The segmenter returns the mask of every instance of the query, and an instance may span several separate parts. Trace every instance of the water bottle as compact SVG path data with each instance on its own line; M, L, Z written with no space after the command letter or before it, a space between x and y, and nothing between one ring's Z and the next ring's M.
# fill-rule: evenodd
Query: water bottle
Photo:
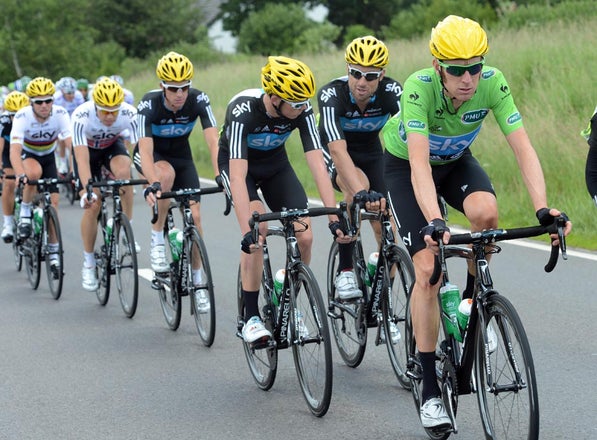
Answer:
M20 209L21 203L15 197L15 203L14 214L15 224L18 224L20 217Z
M274 294L272 298L272 301L276 307L279 305L279 298L282 294L285 276L285 269L279 269L276 273L274 279Z
M43 217L43 211L40 207L36 207L33 212L33 217L34 221L33 222L34 232L36 235L40 233L42 229Z
M171 228L168 233L168 237L173 261L177 263L179 259L182 252L182 243L183 235L182 231L177 228Z
M367 263L367 275L368 275L365 280L365 284L370 287L373 283L373 280L375 276L379 254L378 252L372 252L369 256Z
M107 221L105 229L105 241L106 245L109 245L111 237L113 226L113 218L109 218Z
M472 298L464 298L460 303L457 312L457 318L458 324L460 328L461 333L463 336L469 319L472 307Z
M458 306L460 302L460 295L458 287L453 284L448 283L440 288L440 293L441 303L443 312L443 316L445 323L446 333L455 337L460 342L463 340L458 326L457 315Z

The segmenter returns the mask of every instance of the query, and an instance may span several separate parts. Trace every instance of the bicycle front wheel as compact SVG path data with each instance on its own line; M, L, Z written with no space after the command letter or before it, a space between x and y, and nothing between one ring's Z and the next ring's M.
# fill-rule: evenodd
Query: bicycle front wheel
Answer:
M121 213L118 223L115 227L115 244L113 248L113 254L111 259L114 270L116 286L123 311L128 318L132 318L135 314L138 302L138 264L133 231L129 220L124 213Z
M246 359L252 376L260 389L267 391L272 387L276 379L278 358L278 350L276 344L272 343L263 348L256 348L243 341L243 346ZM245 305L244 298L242 294L240 267L239 266L237 282L238 327L239 337L243 327L245 318ZM274 333L273 324L275 317L273 306L269 299L262 308L263 314L262 318L265 326L272 334ZM262 290L259 296L261 302L265 296L265 288L262 280ZM271 291L273 290L273 285L271 285Z
M186 251L187 253L187 278L189 285L192 289L190 293L191 305L191 312L193 315L198 333L204 345L208 347L212 345L215 337L216 321L214 287L206 247L197 229L193 227L191 234L188 238ZM194 276L198 271L201 275L201 281L196 286Z
M22 246L24 250L26 270L31 287L35 290L39 287L41 270L41 243L39 235L35 234L25 240Z
M290 330L295 367L303 395L312 413L318 417L324 416L329 408L332 392L332 354L330 337L328 325L325 315L325 306L316 280L310 268L303 263L299 263L291 269L291 291Z
M535 372L530 346L522 323L514 307L508 299L498 294L494 294L488 298L485 308L487 326L487 330L477 326L475 358L475 375L480 413L487 438L500 439L539 439L539 411L538 396Z
M347 303L341 303L335 298L336 292L334 283L338 270L339 259L338 248L338 243L334 241L331 246L328 258L327 272L328 314L334 338L339 352L346 365L353 368L358 367L362 361L365 353L367 337L367 325L365 315L365 307L363 301L358 301Z
M42 241L42 254L45 261L47 276L50 289L53 298L57 300L60 298L63 284L63 246L60 226L57 213L53 206L49 206L46 212L43 224ZM58 249L49 249L52 244Z
M12 246L14 259L16 270L20 272L22 269L23 258L21 248L21 241L18 237L18 232L15 225L13 229L13 235L14 237L12 242Z
M386 269L386 281L385 285L386 290L381 303L386 345L392 367L401 386L409 391L412 381L406 376L407 366L407 355L405 331L407 302L415 277L412 261L407 251L400 247L394 245L389 253L391 258L388 273L388 265Z

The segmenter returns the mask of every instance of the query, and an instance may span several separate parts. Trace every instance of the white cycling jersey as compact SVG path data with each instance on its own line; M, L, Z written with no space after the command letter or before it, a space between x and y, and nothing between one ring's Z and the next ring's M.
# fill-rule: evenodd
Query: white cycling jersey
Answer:
M74 98L70 101L66 99L61 91L57 90L53 97L54 97L54 103L61 106L65 108L70 116L77 107L85 102L85 98L79 90L76 90L74 94Z
M78 107L73 113L71 117L72 121L73 145L74 148L86 144L89 148L100 149L106 148L115 143L119 136L130 138L131 143L136 144L138 140L137 116L137 112L136 108L124 102L121 105L117 118L111 126L104 125L99 119L96 112L95 103L92 101L87 101Z
M56 148L56 140L62 140L71 136L70 120L67 110L58 105L53 104L51 115L44 121L40 122L36 119L31 106L25 107L17 112L14 117L12 129L10 135L10 144L21 144L24 151L40 156L44 156L53 153Z

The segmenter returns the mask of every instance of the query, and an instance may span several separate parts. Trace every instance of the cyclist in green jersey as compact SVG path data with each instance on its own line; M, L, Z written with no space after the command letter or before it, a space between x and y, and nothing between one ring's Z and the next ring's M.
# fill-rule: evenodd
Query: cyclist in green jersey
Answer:
M443 242L449 241L449 229L443 219L438 201L438 193L454 208L464 213L474 231L497 227L498 215L496 196L488 176L469 149L490 109L515 156L539 221L543 224L550 224L560 211L548 208L543 172L536 153L528 137L504 76L497 68L486 66L484 57L488 50L487 35L479 24L469 19L451 15L440 21L432 31L429 46L433 56L432 67L415 72L405 82L401 102L401 114L388 122L382 131L386 146L384 175L392 208L397 215L400 234L413 259L416 281L412 293L412 318L423 374L421 421L425 428L449 428L451 423L442 402L435 372L435 349L439 328L439 309L437 303L439 284L431 285L429 280L434 268L434 255L437 251L437 242L431 237L443 231ZM473 277L469 275L463 296L472 297ZM565 233L569 233L572 224L568 222Z

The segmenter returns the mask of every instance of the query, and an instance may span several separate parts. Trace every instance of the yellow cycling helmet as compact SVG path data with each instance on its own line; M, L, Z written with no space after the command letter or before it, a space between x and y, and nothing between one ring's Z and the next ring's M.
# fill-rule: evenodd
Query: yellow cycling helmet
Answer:
M467 60L478 56L482 56L487 53L489 48L486 33L477 22L469 19L454 15L450 15L440 22L432 29L429 45L431 53L434 57L440 60L447 60L460 59Z
M124 91L118 82L108 77L104 77L98 82L96 82L92 90L92 97L96 105L103 107L115 107L120 105L124 100Z
M269 56L267 64L261 69L261 80L264 91L268 94L274 94L287 101L292 102L300 102L305 101L311 98L315 95L315 82L313 74L309 67L300 61L290 58L282 56Z
M55 86L53 82L49 79L44 77L36 77L29 82L26 88L26 92L27 96L31 98L39 96L50 96L54 95L55 91Z
M15 113L19 110L29 105L29 100L28 96L24 93L19 91L12 91L5 97L4 106L5 110L11 113Z
M156 73L159 79L163 81L170 81L175 82L190 81L193 77L194 72L193 65L187 57L178 53L171 51L160 59L157 64Z
M385 44L380 40L372 36L365 36L354 39L347 47L345 54L346 63L369 67L376 67L383 68L388 64L389 58L388 50Z

